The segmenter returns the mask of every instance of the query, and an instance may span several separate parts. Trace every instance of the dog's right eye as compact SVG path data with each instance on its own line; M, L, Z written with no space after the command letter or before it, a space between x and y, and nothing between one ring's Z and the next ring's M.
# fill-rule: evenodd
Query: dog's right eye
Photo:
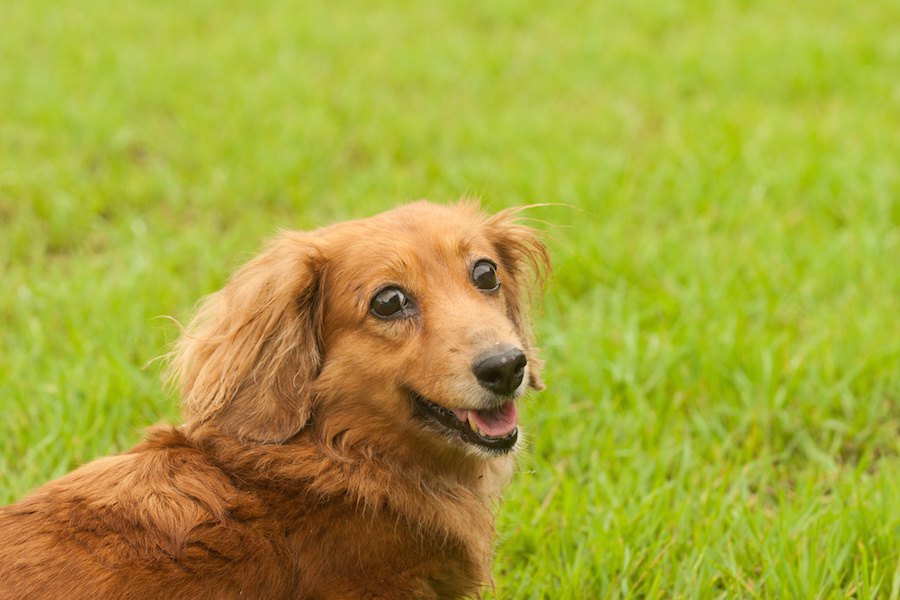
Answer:
M413 308L413 304L403 291L394 287L388 287L377 293L373 298L370 305L371 312L376 316L383 319L388 319L397 318L409 313Z

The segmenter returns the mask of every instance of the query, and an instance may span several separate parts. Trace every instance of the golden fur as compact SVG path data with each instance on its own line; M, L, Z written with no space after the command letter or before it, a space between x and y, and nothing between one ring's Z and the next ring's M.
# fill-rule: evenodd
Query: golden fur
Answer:
M490 581L494 503L513 470L513 453L488 452L440 433L414 416L407 388L450 408L482 409L484 394L472 376L472 361L487 348L503 343L521 347L528 359L524 385L542 388L525 302L532 275L546 271L547 252L532 230L516 222L513 211L487 217L469 202L448 207L419 202L366 219L341 223L315 231L283 233L202 304L171 355L171 376L181 387L186 423L181 427L157 426L140 445L121 455L98 459L40 488L16 504L0 509L0 598L319 598L474 598ZM416 318L376 319L368 308L372 298L384 284L402 285L416 301ZM485 293L471 284L471 263L481 258L494 262L501 284L498 293Z

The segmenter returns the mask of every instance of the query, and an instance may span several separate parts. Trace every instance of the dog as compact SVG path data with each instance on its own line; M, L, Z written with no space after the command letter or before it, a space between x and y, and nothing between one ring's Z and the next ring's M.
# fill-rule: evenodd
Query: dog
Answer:
M181 391L185 425L152 427L144 441L124 454L95 460L0 510L0 598L229 599L378 599L478 597L491 582L495 508L511 475L520 438L516 405L528 387L541 390L540 362L530 328L530 298L549 271L548 251L534 230L518 221L515 209L488 216L471 202L440 206L423 201L309 232L285 231L231 277L225 287L204 300L170 353L168 374Z

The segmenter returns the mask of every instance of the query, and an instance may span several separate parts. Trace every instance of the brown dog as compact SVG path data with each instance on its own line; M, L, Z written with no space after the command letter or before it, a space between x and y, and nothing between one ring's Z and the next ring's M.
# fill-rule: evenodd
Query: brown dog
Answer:
M542 388L523 299L526 277L544 272L548 254L532 230L515 222L510 211L486 218L474 205L441 206L420 202L367 219L342 223L309 233L285 232L205 302L172 353L172 375L181 385L187 423L182 428L156 427L141 444L125 454L99 459L35 491L17 504L0 509L0 598L218 598L452 598L476 596L490 580L493 527L492 503L511 474L518 433L516 402L527 386Z

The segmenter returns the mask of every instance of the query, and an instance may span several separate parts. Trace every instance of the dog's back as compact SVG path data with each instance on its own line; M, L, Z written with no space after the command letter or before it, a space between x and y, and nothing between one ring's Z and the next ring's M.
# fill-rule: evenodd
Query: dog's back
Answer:
M160 597L175 598L284 597L291 586L285 575L292 571L278 564L286 561L284 535L256 497L240 490L200 452L179 442L178 432L158 436L126 454L99 459L43 487L13 506L0 508L0 598L137 598Z

